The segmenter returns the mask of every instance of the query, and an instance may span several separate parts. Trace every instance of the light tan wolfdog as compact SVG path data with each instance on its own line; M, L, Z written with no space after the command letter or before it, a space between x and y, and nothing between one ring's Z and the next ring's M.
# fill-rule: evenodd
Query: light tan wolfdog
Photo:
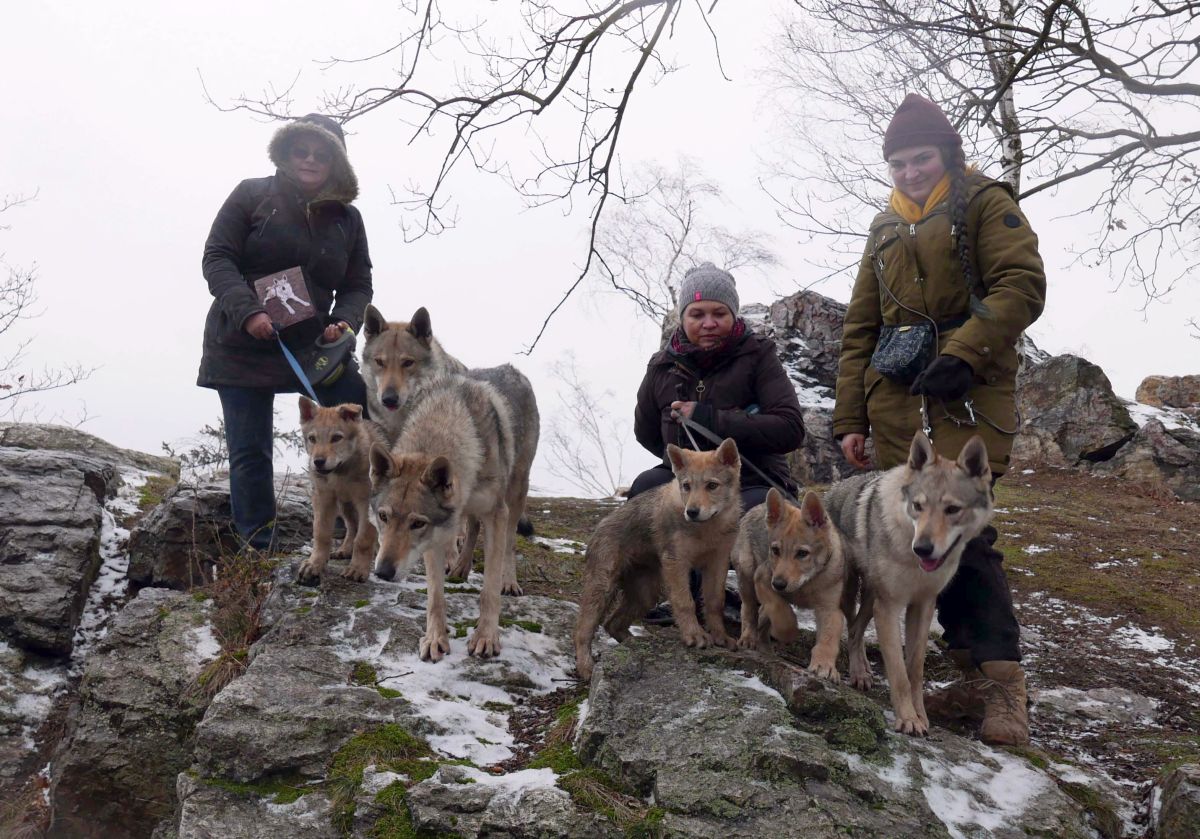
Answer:
M341 514L347 533L341 545L332 555L341 558L352 557L342 576L358 581L367 580L376 550L377 532L368 515L368 504L370 495L369 454L372 446L383 439L383 432L375 423L362 419L362 407L354 403L322 408L305 396L299 396L301 428L307 450L313 509L313 553L300 565L297 580L306 585L316 585L329 559L335 518Z
M412 398L431 382L454 373L492 384L510 404L510 413L517 428L518 461L533 460L539 438L539 419L534 395L527 381L509 376L510 366L468 369L442 347L433 333L429 312L423 306L417 309L410 322L388 322L375 306L368 305L364 317L363 377L366 384L371 416L385 428L389 443L396 443L412 407ZM479 523L469 516L463 518L459 539L447 549L447 571L452 576L466 578L472 569L474 551L479 533ZM514 554L506 560L502 593L518 595L523 592L517 580ZM533 531L527 520L521 517L518 530L528 537Z
M735 441L726 438L715 451L693 452L668 444L667 452L676 480L633 498L600 522L588 544L583 589L574 637L578 675L585 681L590 680L594 663L590 646L601 620L610 636L621 642L629 636L628 627L654 605L665 587L683 643L700 648L713 644L733 647L723 624L724 586L741 511L740 490L740 460ZM689 570L700 571L706 631L695 618L696 606L689 587Z
M377 443L371 450L371 509L380 527L380 545L375 572L382 580L405 575L417 556L424 557L428 595L426 632L419 643L420 658L438 662L450 649L444 597L445 555L453 548L464 516L481 521L485 536L484 576L477 627L466 643L470 654L485 657L498 655L500 598L506 563L513 554L516 522L524 512L532 453L525 457L512 412L513 402L502 395L502 389L532 393L528 380L510 365L495 368L495 383L454 375L430 381L416 392L399 438L391 449Z
M924 736L929 728L923 700L924 661L936 599L956 573L964 546L987 526L994 509L987 449L979 435L969 439L954 462L937 454L926 434L918 431L911 445L908 462L885 472L855 476L834 485L825 495L825 505L851 548L853 570L847 582L846 614L849 621L849 675L852 685L864 690L871 685L871 673L865 652L864 632L873 615L895 715L895 730ZM861 581L861 604L856 614L852 606ZM902 646L899 625L903 616L905 636Z
M842 599L846 578L847 563L841 538L816 493L807 492L800 508L786 501L774 487L767 492L766 502L743 515L733 555L742 601L742 631L737 645L751 650L770 637L788 644L800 635L793 605L814 610L817 637L808 670L815 675L835 681L839 679L836 663L843 625Z

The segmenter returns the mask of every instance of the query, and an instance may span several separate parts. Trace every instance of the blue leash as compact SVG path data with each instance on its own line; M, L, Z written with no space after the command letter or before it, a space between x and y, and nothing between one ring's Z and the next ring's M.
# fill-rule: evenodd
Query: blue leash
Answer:
M275 337L287 361L309 395L318 405L322 405L321 401L316 394L314 389L311 383L303 371L299 363L293 354L282 340L278 325L272 324L275 328Z

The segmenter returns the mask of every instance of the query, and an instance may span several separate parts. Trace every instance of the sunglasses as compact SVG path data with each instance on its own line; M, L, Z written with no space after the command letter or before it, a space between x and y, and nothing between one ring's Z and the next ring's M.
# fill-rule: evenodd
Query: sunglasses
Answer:
M296 144L291 147L289 153L292 159L299 162L311 158L319 164L325 165L331 163L333 156L330 151L322 149L311 149L304 145L300 144Z

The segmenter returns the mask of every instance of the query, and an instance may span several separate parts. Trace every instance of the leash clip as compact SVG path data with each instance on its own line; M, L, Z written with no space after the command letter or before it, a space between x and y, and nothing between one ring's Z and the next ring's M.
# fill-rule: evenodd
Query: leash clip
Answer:
M923 433L932 441L932 429L929 417L927 397L924 395L921 396L921 406L920 410Z

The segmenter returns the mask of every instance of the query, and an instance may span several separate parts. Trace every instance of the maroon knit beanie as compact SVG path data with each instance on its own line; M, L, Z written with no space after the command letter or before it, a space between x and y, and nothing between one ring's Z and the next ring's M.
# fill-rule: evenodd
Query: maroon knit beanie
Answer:
M939 107L931 101L918 94L910 93L905 98L895 113L885 132L883 147L883 156L885 160L896 151L914 146L929 145L950 145L961 146L963 140Z

